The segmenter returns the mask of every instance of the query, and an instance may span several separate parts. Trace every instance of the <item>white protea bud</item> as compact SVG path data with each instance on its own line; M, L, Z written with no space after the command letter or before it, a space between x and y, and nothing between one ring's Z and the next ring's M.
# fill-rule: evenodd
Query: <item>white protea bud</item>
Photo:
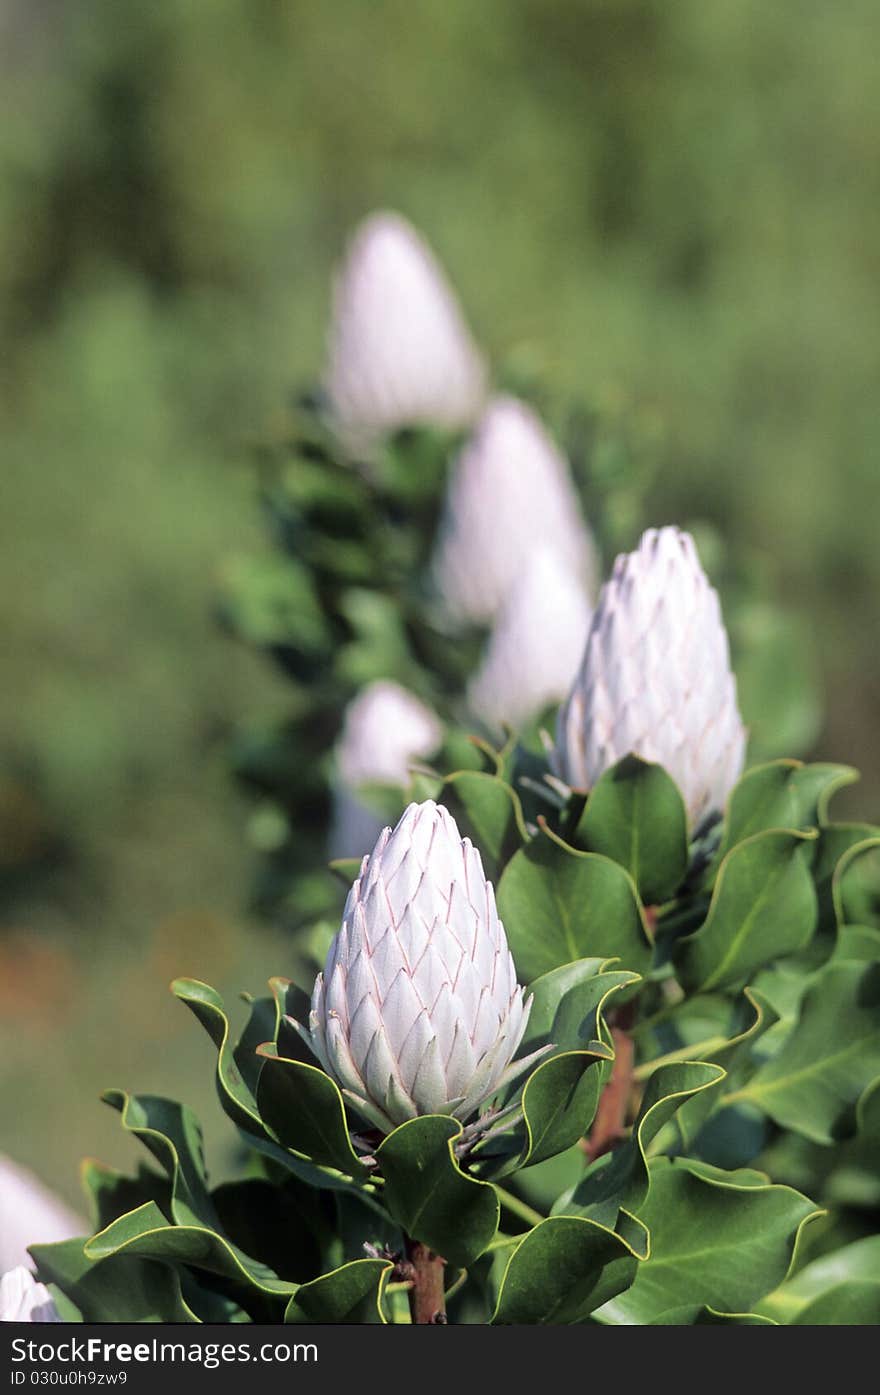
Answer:
M18 1266L3 1274L0 1280L0 1322L62 1322L61 1316L47 1288L36 1281L31 1271L23 1266Z
M743 766L746 736L737 706L736 689L718 597L702 569L691 536L672 526L645 532L635 553L618 555L609 581L603 586L591 625L581 665L569 696L558 715L555 763L556 773L574 788L589 790L607 767L630 753L663 766L678 783L694 827L708 814L722 810Z
M442 741L443 727L438 717L422 702L399 684L388 680L379 680L370 684L348 705L336 753L337 786L334 790L334 809L330 843L331 856L342 857L358 855L374 843L383 826L383 820L357 795L358 788L366 785L409 786L411 762L434 754Z
M341 437L356 450L405 426L423 425L454 429L468 426L476 418L486 394L487 368L473 342L456 299L431 251L407 221L395 213L378 212L367 218L355 232L336 281L325 385L331 413Z
M88 1232L88 1225L50 1191L31 1173L0 1154L0 1273L31 1263L26 1248L33 1243L56 1243Z
M439 1113L465 1120L541 1053L511 1065L525 1030L531 1005L518 984L504 929L496 911L493 888L484 875L480 855L445 808L428 801L409 806L394 829L385 828L348 895L341 924L313 990L309 1030L299 1028L322 1064L360 1113L384 1132L417 1115Z
M591 590L595 576L595 547L582 518L568 465L533 411L514 397L500 396L490 402L474 433L457 458L447 494L434 561L435 583L449 615L458 622L491 623L519 574L524 557L543 544L555 553L558 563Z
M467 688L469 710L497 731L504 723L517 729L567 694L579 666L590 621L591 608L582 582L544 545L530 554L502 607L487 644L481 666Z

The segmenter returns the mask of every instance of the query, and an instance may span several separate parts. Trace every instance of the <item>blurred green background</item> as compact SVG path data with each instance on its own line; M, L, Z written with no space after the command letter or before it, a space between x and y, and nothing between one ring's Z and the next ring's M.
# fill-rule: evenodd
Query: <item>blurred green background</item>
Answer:
M332 266L354 221L376 206L396 207L423 229L458 287L476 332L494 355L524 354L557 389L628 409L661 428L662 458L650 511L656 522L702 518L772 558L776 594L809 617L821 663L828 715L816 753L860 766L865 779L845 800L855 815L880 811L880 646L877 642L880 393L880 15L874 2L658 0L179 0L120 6L117 0L5 0L0 17L0 271L2 474L0 767L0 1147L33 1166L74 1200L81 1153L127 1162L131 1151L96 1092L105 1085L182 1094L215 1127L208 1044L164 987L177 972L259 992L269 972L286 972L284 942L247 919L246 811L227 776L227 743L237 721L284 710L284 684L212 624L212 595L225 565L260 538L247 451L293 385L319 370Z

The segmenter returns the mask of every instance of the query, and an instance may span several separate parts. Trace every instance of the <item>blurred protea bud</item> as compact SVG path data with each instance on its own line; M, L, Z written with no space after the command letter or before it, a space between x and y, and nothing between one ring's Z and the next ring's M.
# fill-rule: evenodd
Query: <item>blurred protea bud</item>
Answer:
M479 853L444 807L429 801L409 806L394 829L385 828L348 894L341 925L314 986L309 1031L299 1028L321 1062L359 1112L384 1132L417 1115L441 1113L464 1120L525 1069L535 1056L511 1065L527 1023L532 999L524 1001L490 883L485 878Z
M33 1243L56 1243L87 1232L88 1225L50 1191L31 1173L0 1154L0 1273L30 1263L26 1248Z
M691 537L673 526L645 532L636 551L617 557L610 580L603 586L591 624L579 673L558 717L555 770L571 787L588 791L607 767L631 753L663 766L680 787L693 827L709 814L721 810L743 767L745 740L718 597L702 569Z
M473 436L459 454L449 487L434 562L435 583L449 615L458 622L486 624L493 620L519 573L524 560L540 545L552 550L560 566L591 590L595 576L594 544L581 516L568 465L531 409L513 397L499 396L488 405Z
M7 1271L0 1279L0 1322L61 1322L61 1317L47 1288L36 1281L31 1271L22 1265Z
M503 604L487 644L481 666L468 687L468 708L496 731L505 723L516 729L567 694L578 668L592 612L583 584L548 547L539 547L529 556Z
M360 787L372 785L407 787L410 779L409 765L415 760L431 755L442 742L443 729L439 719L426 705L399 684L386 680L379 680L367 686L348 706L336 752L336 769L338 780L334 793L333 823L330 838L331 856L358 856L376 840L385 823L356 792Z
M487 369L470 335L456 299L430 249L406 220L394 213L378 212L367 218L356 230L337 278L325 384L331 413L342 438L355 450L407 426L425 425L453 429L465 427L475 419L485 398Z

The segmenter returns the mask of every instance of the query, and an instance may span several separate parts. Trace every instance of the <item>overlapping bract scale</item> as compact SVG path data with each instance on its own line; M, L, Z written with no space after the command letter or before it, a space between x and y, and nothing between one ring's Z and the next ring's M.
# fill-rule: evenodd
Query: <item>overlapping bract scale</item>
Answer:
M631 752L664 767L680 787L693 826L710 813L721 811L742 769L746 736L737 705L736 689L718 597L702 570L692 538L673 526L644 533L637 550L617 557L611 578L602 589L578 675L558 718L555 759L556 772L574 788L589 790L606 768Z
M459 831L447 809L428 801L410 805L393 830L385 828L349 893L340 928L313 993L308 1037L317 1057L366 1117L385 1131L419 1114L450 1113L464 1120L513 1077L509 1068L525 1029L530 1005L519 985L490 882L485 878L479 853Z

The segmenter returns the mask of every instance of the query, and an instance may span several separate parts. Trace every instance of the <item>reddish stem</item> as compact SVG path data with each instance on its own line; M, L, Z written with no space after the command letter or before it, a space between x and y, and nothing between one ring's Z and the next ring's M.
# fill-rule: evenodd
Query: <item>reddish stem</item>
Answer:
M412 1268L412 1287L409 1292L409 1298L412 1321L414 1325L444 1325L447 1320L445 1307L444 1286L445 1260L420 1242L406 1240L407 1259Z
M625 1136L625 1128L633 1075L634 1047L630 1038L623 1028L616 1026L611 1029L615 1052L615 1058L610 1078L600 1098L596 1114L588 1137L582 1140L581 1145L590 1163L608 1151Z

